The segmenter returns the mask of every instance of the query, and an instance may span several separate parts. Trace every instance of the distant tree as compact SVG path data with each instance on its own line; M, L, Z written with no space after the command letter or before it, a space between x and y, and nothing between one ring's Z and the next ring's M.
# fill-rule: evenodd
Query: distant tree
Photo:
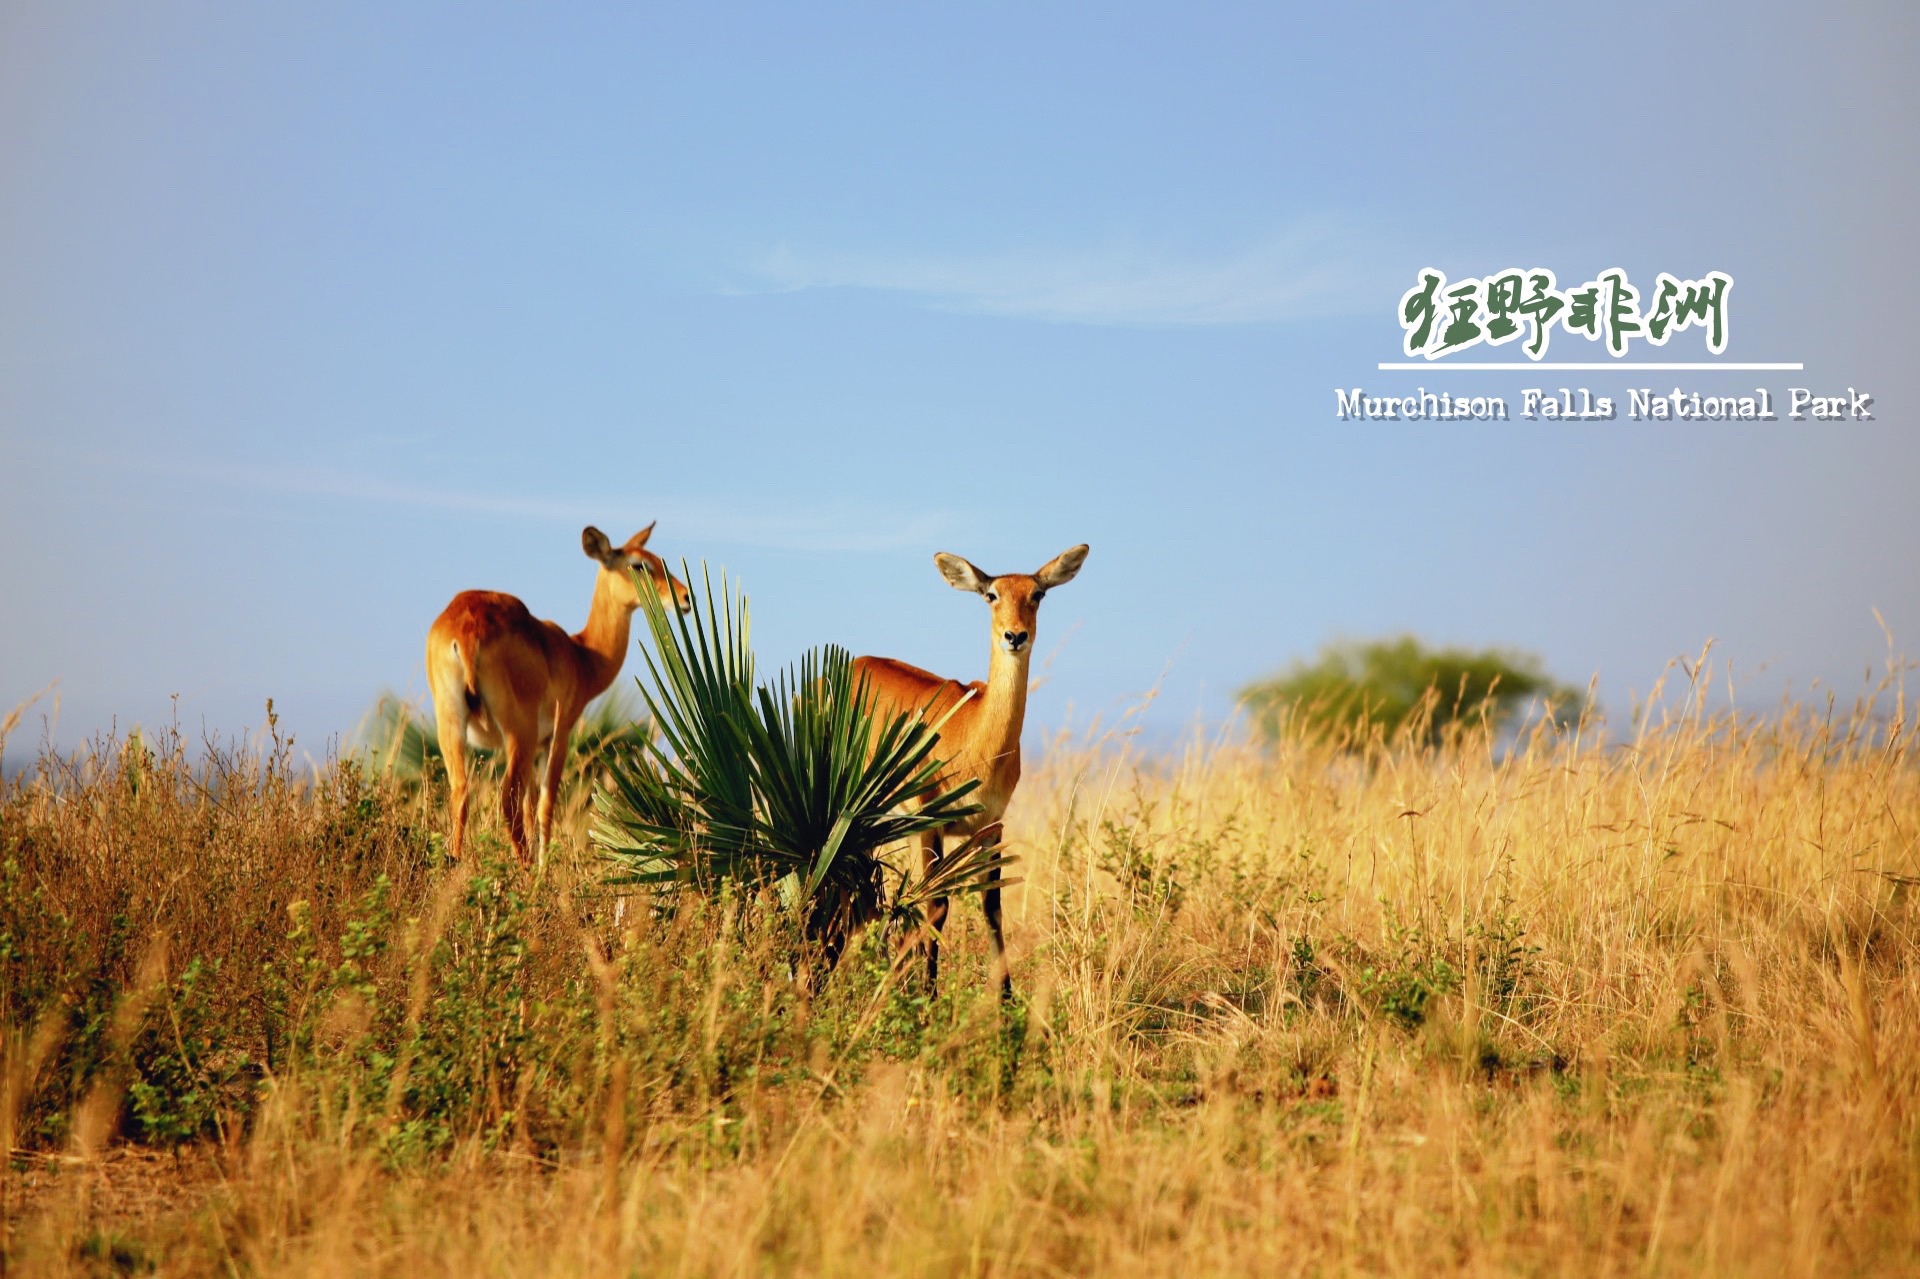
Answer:
M1536 698L1558 705L1574 701L1576 692L1550 678L1537 655L1501 649L1432 649L1410 635L1389 639L1329 643L1312 663L1297 661L1284 672L1244 687L1237 695L1264 736L1275 738L1286 720L1332 735L1370 725L1380 727L1389 738L1405 729L1427 742L1439 743L1452 723L1487 715L1497 726Z

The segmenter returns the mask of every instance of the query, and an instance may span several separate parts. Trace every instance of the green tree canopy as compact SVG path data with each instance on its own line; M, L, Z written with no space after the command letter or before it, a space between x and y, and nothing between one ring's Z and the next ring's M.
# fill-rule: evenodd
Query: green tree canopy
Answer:
M1558 706L1575 700L1576 692L1550 678L1536 655L1504 649L1429 648L1409 634L1397 638L1329 643L1312 662L1297 661L1283 672L1242 688L1238 695L1263 735L1274 739L1288 720L1312 730L1336 734L1378 725L1390 738L1404 729L1433 744L1442 740L1450 724L1486 715L1499 725L1536 698Z

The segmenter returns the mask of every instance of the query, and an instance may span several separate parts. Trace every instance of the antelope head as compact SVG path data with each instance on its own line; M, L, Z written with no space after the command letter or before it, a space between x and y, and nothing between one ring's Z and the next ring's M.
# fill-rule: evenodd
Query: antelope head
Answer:
M582 541L584 553L601 564L603 573L612 575L612 592L614 601L630 611L639 607L638 582L643 575L658 593L662 602L683 612L690 608L691 602L688 589L685 584L672 576L659 556L645 549L655 524L650 524L619 547L612 545L609 538L595 526L583 529Z
M1018 656L1029 651L1034 639L1038 606L1048 591L1071 580L1078 573L1090 549L1085 543L1067 550L1031 574L989 575L962 557L942 552L935 555L936 566L952 587L980 594L991 606L991 630L994 648Z

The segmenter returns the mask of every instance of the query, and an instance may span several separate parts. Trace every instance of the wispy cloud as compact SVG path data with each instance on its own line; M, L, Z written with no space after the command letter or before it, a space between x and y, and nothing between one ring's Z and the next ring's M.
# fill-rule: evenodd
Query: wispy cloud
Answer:
M529 497L468 489L423 487L327 466L262 466L201 459L157 458L117 453L61 456L68 465L101 466L167 476L230 491L285 493L571 525L599 523L621 538L633 530L607 522L656 519L672 531L675 544L746 546L818 552L865 552L920 547L953 530L958 522L951 513L935 509L838 502L830 504L753 503L695 495L595 494Z
M1402 257L1379 232L1354 222L1314 218L1235 253L1211 258L1175 255L1127 243L1061 253L1016 252L993 255L928 255L814 251L782 245L746 263L750 282L734 286L735 293L833 288L878 290L913 295L938 308L1065 323L1156 326L1249 324L1375 311L1399 295Z

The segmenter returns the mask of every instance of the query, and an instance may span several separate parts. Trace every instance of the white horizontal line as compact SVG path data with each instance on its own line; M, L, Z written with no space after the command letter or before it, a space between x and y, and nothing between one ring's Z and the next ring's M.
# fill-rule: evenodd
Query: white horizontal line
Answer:
M1480 362L1382 362L1377 365L1378 370L1433 370L1448 369L1466 371L1721 371L1804 371L1804 362L1750 363L1724 362L1652 363L1592 362L1588 363Z

